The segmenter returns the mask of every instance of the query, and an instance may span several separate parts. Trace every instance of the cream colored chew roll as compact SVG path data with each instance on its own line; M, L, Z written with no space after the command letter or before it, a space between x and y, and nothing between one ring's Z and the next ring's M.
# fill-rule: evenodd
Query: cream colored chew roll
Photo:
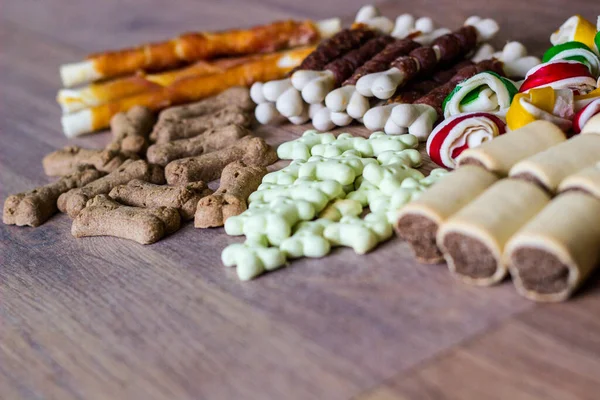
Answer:
M493 185L480 196L453 216L439 228L437 243L444 255L450 271L466 283L484 286L492 285L501 281L508 274L508 267L502 259L504 246L511 236L515 233L541 210L550 201L550 197L539 187L529 182L509 179L504 179Z
M504 257L509 266L517 292L531 300L549 302L564 301L579 287L600 263L600 200L583 193L572 192L561 194L509 241L505 249Z
M551 123L546 121L535 121L522 128L500 136L494 140L484 143L480 146L475 148L465 150L457 159L459 167L468 164L472 164L481 166L495 173L500 176L507 176L511 168L518 162L524 159L549 148L557 144L566 140L566 136L558 127Z
M559 185L563 179L583 169L600 161L600 135L579 135L571 139L556 145L546 150L521 161L512 167L509 173L511 177L532 181L552 193L556 191Z
M582 170L568 177L561 182L559 186L559 192L578 191L587 193L599 199L600 199L600 162L594 166Z
M466 166L449 174L425 192L416 200L406 205L399 211L396 229L398 236L409 242L416 257L420 262L431 264L443 261L443 256L436 243L436 238L438 231L438 227L450 217L482 193L498 179L494 174L482 168L475 166Z

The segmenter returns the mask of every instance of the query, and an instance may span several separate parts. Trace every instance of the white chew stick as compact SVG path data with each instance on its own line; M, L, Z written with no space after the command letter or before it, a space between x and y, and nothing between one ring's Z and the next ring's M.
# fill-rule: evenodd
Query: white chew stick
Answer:
M85 134L93 131L92 118L92 113L90 109L85 109L75 113L64 115L62 116L61 121L64 133L67 137L71 138Z
M92 81L102 78L102 75L96 68L93 61L87 60L79 62L67 64L60 66L60 74L63 85L68 88Z
M322 71L322 75L318 78L311 81L302 89L302 96L303 100L309 104L314 104L323 102L327 94L334 88L335 80L333 73L330 71Z

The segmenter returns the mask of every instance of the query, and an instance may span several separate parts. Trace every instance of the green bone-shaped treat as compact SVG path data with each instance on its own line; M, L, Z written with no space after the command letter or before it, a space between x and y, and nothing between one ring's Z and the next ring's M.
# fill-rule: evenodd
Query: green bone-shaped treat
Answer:
M363 219L356 217L344 217L340 222L331 224L325 228L324 235L333 245L337 245L351 247L358 254L364 254L376 247L378 243L388 239L392 236L392 228L385 215L370 213Z
M255 202L250 204L249 208L240 215L228 218L225 223L225 232L231 236L245 235L250 239L262 240L262 237L266 237L269 243L277 246L283 240L291 235L293 225L302 220L310 220L314 218L316 213L314 206L309 202L302 200L294 200L280 197L268 203Z
M335 141L335 136L330 133L319 133L315 130L306 130L300 138L287 142L281 144L277 150L278 157L281 159L296 160L307 160L311 155L311 150L315 145L319 145Z
M251 241L247 240L245 243L237 243L229 245L222 251L221 258L224 265L228 267L236 267L237 274L240 280L245 281L249 280L265 272L277 269L285 265L286 261L285 253L275 247L268 247L268 243L264 239L260 241Z
M337 222L344 216L357 216L361 214L363 210L363 205L360 201L352 199L337 199L329 204L325 209L323 209L319 215L319 218L327 219L332 221Z
M403 164L409 167L419 167L422 163L422 157L419 151L415 149L404 149L406 150L392 151L385 151L379 154L377 161L382 165Z
M384 166L377 164L372 164L365 167L363 173L363 180L371 183L378 187L385 195L390 196L396 189L400 188L401 182L407 178L421 179L425 177L422 173L403 164L393 164Z
M298 176L298 172L300 168L304 161L296 160L297 161L292 161L289 165L279 170L269 173L262 178L262 183L270 183L282 185L294 183Z
M354 136L348 133L342 133L333 141L316 145L311 149L311 153L313 156L332 157L338 156L349 150L356 150L359 145L360 147L360 142L367 142L366 138L358 136Z
M411 134L393 135L388 135L383 132L374 132L369 136L368 140L359 144L356 149L358 151L365 157L377 157L384 152L389 151L399 151L407 149L415 149L419 146L419 141L417 137Z
M313 221L302 221L296 225L293 235L282 242L280 248L285 254L291 258L307 257L318 258L325 256L330 252L331 246L329 241L323 237L323 233L326 227L334 222L327 219L318 219Z
M372 202L381 197L387 198L389 197L382 193L378 186L375 185L368 181L362 180L360 184L355 191L348 193L346 199L358 201L363 207L369 206Z
M313 181L300 179L291 185L280 185L265 183L261 184L256 192L252 193L249 198L249 203L260 202L270 202L279 197L309 201L314 207L317 212L321 211L327 204L330 200L344 196L343 186L338 182L333 180Z
M372 164L377 164L377 161L371 158L363 158L359 156L357 152L351 150L345 152L339 156L329 158L318 156L313 156L299 168L299 177L319 180L332 179L344 185L348 185L354 182L356 178L362 174L365 165Z

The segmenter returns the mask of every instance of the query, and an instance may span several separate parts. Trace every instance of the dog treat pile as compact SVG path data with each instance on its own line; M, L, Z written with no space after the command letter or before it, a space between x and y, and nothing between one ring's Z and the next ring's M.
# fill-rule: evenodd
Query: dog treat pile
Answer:
M248 209L240 214L225 219L225 232L230 235L246 235L246 242L229 245L221 254L225 266L236 266L239 279L248 280L268 271L284 266L287 259L303 257L322 257L328 254L332 246L349 246L358 254L364 254L392 236L392 223L396 220L396 211L446 174L446 170L434 170L427 178L416 169L422 162L420 154L416 149L419 140L412 135L387 136L382 132L373 133L368 139L343 133L336 137L330 133L320 133L311 130L304 133L301 138L280 145L277 152L280 159L292 160L288 166L280 170L264 175L264 171L248 171L245 179L251 181L255 190L248 198ZM222 222L224 211L212 212L222 203L219 192L200 201L195 222L200 214L210 221L214 218ZM364 215L364 207L369 207L369 213ZM204 212L201 206L206 204L208 211ZM235 208L237 203L226 202Z
M401 209L396 225L397 234L410 244L418 260L425 263L437 263L445 259L451 272L467 283L486 286L501 282L510 272L518 292L531 299L539 301L561 301L567 299L584 281L600 261L600 113L588 121L583 133L567 140L565 133L556 125L546 121L536 121L475 148L466 150L457 158L458 169L448 175L437 185L423 193L420 198Z
M277 153L260 138L252 136L249 130L253 105L247 88L233 87L218 95L199 102L163 110L157 120L150 109L139 106L113 116L111 121L112 141L103 149L88 149L70 146L47 155L43 160L44 172L50 176L61 176L57 181L30 191L9 196L4 203L3 221L7 224L39 226L59 210L73 218L72 235L77 237L109 235L133 240L143 244L153 243L165 236L178 230L182 221L195 219L195 227L222 226L226 218L242 213L247 208L246 199L258 186L262 177L267 173L266 166L277 161ZM219 189L213 194L206 183L222 178Z

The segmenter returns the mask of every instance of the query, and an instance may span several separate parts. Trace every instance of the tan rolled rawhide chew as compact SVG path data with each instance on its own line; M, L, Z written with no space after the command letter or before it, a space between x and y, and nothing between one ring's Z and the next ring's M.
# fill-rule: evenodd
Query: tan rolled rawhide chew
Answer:
M574 174L569 176L562 181L559 186L559 192L576 191L584 192L600 199L600 163L599 163L591 167L586 168Z
M107 149L121 152L126 154L131 153L139 155L147 149L149 140L149 135L156 120L154 114L147 108L140 106L135 106L128 111L116 114L111 120L110 125L113 136L113 141L105 148Z
M37 227L45 222L58 211L56 203L59 196L71 189L83 186L101 177L104 173L96 170L95 168L89 165L76 167L71 174L63 176L55 182L36 188L30 191L11 195L4 201L3 218L3 223L12 225Z
M115 150L88 149L75 146L68 146L53 152L45 156L42 161L45 174L49 176L61 176L69 174L73 172L74 168L80 165L93 165L97 170L110 173L119 167L126 161L132 157L137 158L135 155L127 154L127 155Z
M147 160L151 163L165 166L173 160L200 155L221 149L231 145L241 138L251 134L249 130L241 126L232 124L222 127L209 129L200 135L190 138L176 140L164 143L158 143L149 147L146 154Z
M72 235L77 238L96 236L112 236L132 240L142 244L151 244L176 231L180 228L180 215L176 208L160 207L144 208L125 206L109 198L105 195L98 195L88 201L85 208L80 212L73 222L71 230Z
M443 261L443 255L437 246L436 239L439 226L450 217L468 204L499 179L496 175L480 167L468 165L450 173L430 188L421 194L418 199L409 203L400 209L395 227L397 235L407 241L410 245L418 261L429 264L439 263Z
M499 282L508 274L508 268L502 257L505 244L515 233L548 204L550 197L537 185L524 181L509 179L503 179L493 185L482 194L441 225L437 237L437 243L442 252L451 272L463 282L481 286L489 286Z
M600 135L600 113L594 116L588 120L588 121L584 126L581 132L581 134L596 134Z
M132 161L128 160L117 169L105 176L79 188L73 189L60 195L57 202L59 210L66 213L72 218L76 217L81 210L86 206L87 201L99 194L107 194L116 186L125 184L134 179L140 179L152 183L159 184L163 184L165 181L163 168L157 165L149 164L143 160Z
M556 191L562 180L578 171L594 164L600 160L600 135L578 135L573 138L558 144L519 162L510 169L509 175L515 178L529 180L539 185L546 190L552 193Z
M549 148L557 144L566 140L565 134L555 125L546 121L536 121L519 129L500 136L491 141L485 142L481 146L464 150L457 160L459 167L470 164L481 166L495 173L500 176L507 176L511 168L518 162L524 159Z
M227 106L213 113L201 116L185 119L166 121L154 130L153 134L157 143L165 143L174 140L183 139L197 136L205 132L210 129L222 127L233 124L245 127L248 127L251 123L252 119L249 113L236 106Z
M533 301L554 302L563 301L569 298L573 293L598 266L600 261L600 200L584 193L568 192L558 196L532 220L513 236L505 248L504 256L518 293Z
M247 165L241 161L236 161L227 165L223 170L221 176L219 189L213 194L203 198L198 202L195 215L194 224L195 228L203 228L223 226L228 217L239 215L247 209L247 202L249 195L257 189L260 184L262 179L268 172L265 166L259 166Z
M112 189L108 196L121 204L138 207L170 207L178 210L183 220L189 220L193 218L199 200L213 193L204 182L194 182L187 185L177 186L158 185L136 179L129 182L125 185L120 185Z
M224 168L232 162L240 160L248 165L265 166L272 164L278 159L275 151L261 138L246 136L228 147L220 150L194 157L190 157L177 160L170 162L165 168L165 176L168 183L172 185L178 185L185 184L196 181L202 181L209 182L219 178Z

